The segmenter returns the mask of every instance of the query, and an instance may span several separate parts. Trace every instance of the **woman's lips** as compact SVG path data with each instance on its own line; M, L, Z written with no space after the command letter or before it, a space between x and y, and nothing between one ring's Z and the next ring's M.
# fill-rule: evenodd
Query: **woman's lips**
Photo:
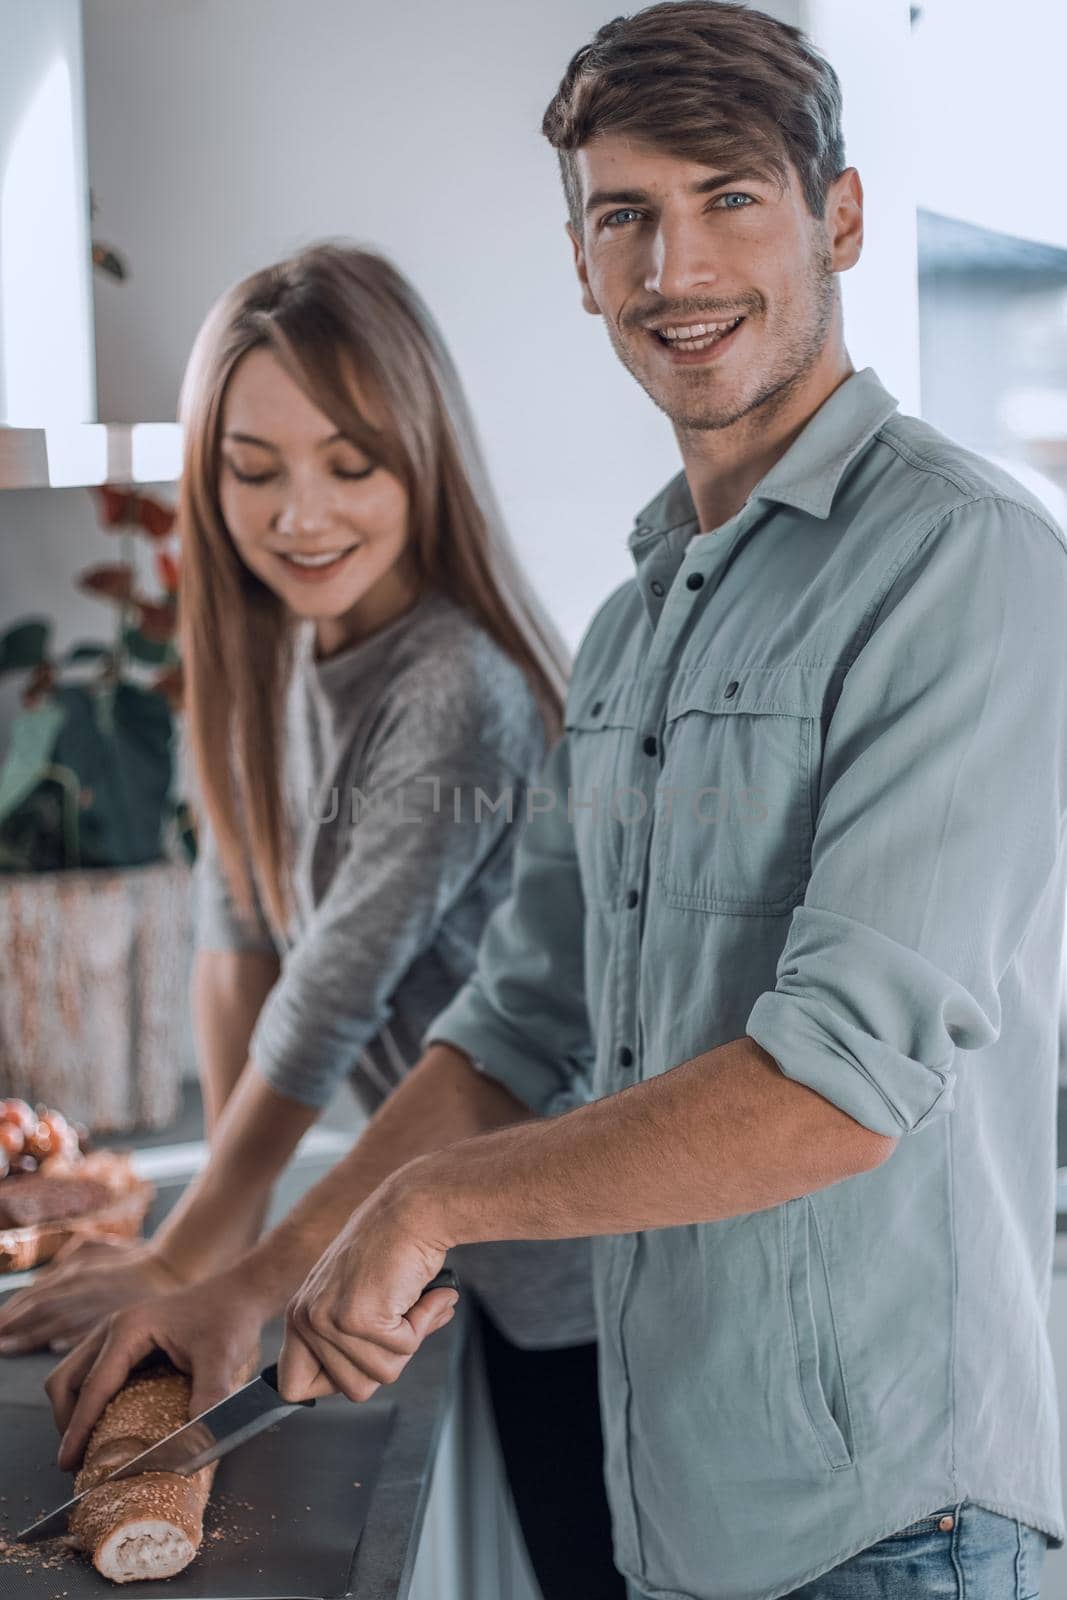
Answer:
M340 553L330 562L314 566L301 565L284 552L275 552L284 564L288 576L302 583L313 584L324 582L333 577L350 556L358 552L361 546L355 545Z

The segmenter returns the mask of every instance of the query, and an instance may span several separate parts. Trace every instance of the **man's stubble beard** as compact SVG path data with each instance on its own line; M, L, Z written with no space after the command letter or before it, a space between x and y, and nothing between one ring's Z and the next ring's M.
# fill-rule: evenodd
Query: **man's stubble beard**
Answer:
M680 433L719 431L730 427L761 408L767 421L783 408L808 376L823 350L832 325L836 299L836 282L829 244L820 240L809 264L805 303L811 307L811 318L799 327L790 328L770 372L766 374L752 394L718 402L703 392L707 379L707 368L677 368L677 377L692 384L692 399L656 394L634 358L631 347L614 322L605 317L610 341L621 362ZM639 339L647 335L635 330Z

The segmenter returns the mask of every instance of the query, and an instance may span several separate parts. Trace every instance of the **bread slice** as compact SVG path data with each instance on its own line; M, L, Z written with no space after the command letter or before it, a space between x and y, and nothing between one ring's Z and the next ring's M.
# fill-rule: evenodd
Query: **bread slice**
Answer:
M83 1499L70 1515L70 1531L101 1574L115 1583L167 1578L183 1571L194 1559L202 1542L203 1516L217 1464L213 1463L188 1477L166 1472L150 1472L104 1484ZM75 1493L85 1490L188 1421L191 1382L183 1374L168 1370L139 1377L128 1383L107 1406L92 1432L75 1485Z

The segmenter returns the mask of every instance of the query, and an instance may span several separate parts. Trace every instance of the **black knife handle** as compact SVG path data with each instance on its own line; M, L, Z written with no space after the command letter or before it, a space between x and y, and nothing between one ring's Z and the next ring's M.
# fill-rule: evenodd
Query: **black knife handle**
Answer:
M278 1389L278 1370L277 1363L272 1363L261 1371L260 1377L272 1389L277 1393L281 1393ZM290 1404L299 1405L306 1408L314 1407L316 1402L313 1398L297 1402L289 1402Z
M423 1291L423 1294L442 1288L450 1289L458 1293L460 1289L458 1277L452 1269L446 1267L442 1269L426 1287Z
M458 1293L460 1288L458 1277L452 1269L445 1267L425 1287L423 1295L437 1289L446 1288ZM273 1363L261 1371L260 1377L277 1393L278 1389L278 1379L277 1363ZM314 1398L297 1403L306 1407L313 1407L316 1403Z

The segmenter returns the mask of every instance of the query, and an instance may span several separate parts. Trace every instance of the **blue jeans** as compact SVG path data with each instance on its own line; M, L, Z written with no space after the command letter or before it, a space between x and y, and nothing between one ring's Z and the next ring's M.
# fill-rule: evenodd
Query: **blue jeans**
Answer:
M883 1539L786 1596L782 1600L899 1600L906 1595L907 1600L1038 1600L1041 1570L1047 1545L1046 1536L1030 1526L968 1503L946 1507ZM631 1589L631 1600L643 1600L639 1593Z

